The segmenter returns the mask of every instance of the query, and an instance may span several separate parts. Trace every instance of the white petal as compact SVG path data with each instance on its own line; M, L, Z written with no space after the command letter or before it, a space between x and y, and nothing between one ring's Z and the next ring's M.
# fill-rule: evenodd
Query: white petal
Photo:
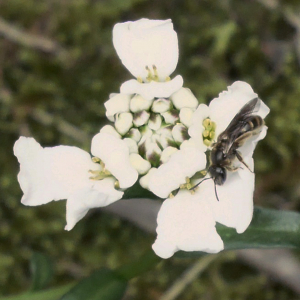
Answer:
M136 181L138 177L138 172L131 166L129 158L129 149L125 141L118 139L111 135L104 133L100 133L93 137L91 151L93 155L99 157L104 163L107 169L118 179L120 184L120 188L127 188L133 185Z
M152 130L147 127L149 126L145 126L141 131L142 136L138 144L138 146L139 146L144 143L147 139L151 138L151 137L153 133L153 131Z
M136 95L131 99L130 104L130 110L133 112L138 112L144 110L148 110L151 106L153 102L153 99L149 100L144 99L143 97L139 95Z
M121 140L121 135L117 132L113 126L109 125L106 125L100 129L101 134L102 133L105 133L110 134L117 138L120 138Z
M155 97L160 98L168 98L174 93L182 87L183 83L183 78L179 75L178 75L170 81L162 82L158 82L152 81L148 83L141 83L136 80L131 80L127 81L122 84L120 89L121 93L128 94L135 94L135 93L140 95L147 100L151 100Z
M194 140L193 139L190 139L186 140L182 143L180 145L180 149L185 149L183 148L191 147L196 148L196 144ZM204 150L203 152L205 152Z
M190 89L186 88L182 88L178 90L173 94L172 94L170 98L177 109L179 110L185 107L192 108L196 108L198 105L198 101L196 97L193 94Z
M148 126L151 130L155 130L155 131L159 129L161 127L162 121L162 117L158 114L151 114L150 117L148 124Z
M171 106L171 101L168 99L161 98L159 99L154 100L151 110L156 113L163 113L169 110Z
M254 93L250 85L245 82L237 81L228 87L228 91L224 91L218 95L219 97L212 100L209 105L210 112L210 116L211 120L217 123L216 132L216 136L217 136L226 129L230 122L243 106L248 102L258 96ZM261 100L259 110L254 114L260 115L263 119L269 113L269 109Z
M138 153L138 147L136 141L130 138L124 138L123 140L125 141L129 149L129 153Z
M164 80L175 70L178 59L178 41L176 32L173 29L173 25L171 20L155 20L141 19L134 22L119 23L114 26L113 33L113 43L119 57L124 65L136 78L140 77L145 81L148 74L145 68L147 65L150 69L154 65L156 66L160 80Z
M162 113L162 115L164 119L167 124L175 124L179 118L179 114L177 110L173 109L164 113Z
M215 227L216 223L209 206L205 201L187 191L180 191L176 197L164 201L158 215L157 224L158 222L157 233L157 238L152 247L157 255L165 259L171 257L175 252L180 250L187 251L202 251L210 253L216 253L224 249L223 241L218 234Z
M145 143L145 148L146 152L145 155L147 159L152 165L156 166L159 164L160 160L160 156L162 152L160 148L157 144L156 142L152 142L152 141L148 139Z
M109 120L113 122L115 114L125 112L129 112L129 105L132 95L124 94L116 94L103 104L105 105L106 110L106 115Z
M172 134L174 139L177 143L181 143L189 138L187 131L187 128L182 124L177 124L173 127L172 132Z
M141 138L141 134L139 130L136 128L131 128L127 134L125 135L128 137L132 139L138 143L139 142Z
M167 198L172 191L178 188L182 184L186 183L186 177L192 177L196 172L204 169L206 165L206 158L205 154L198 149L189 147L178 151L172 155L168 162L160 166L154 176L151 177L149 181L149 188L153 193L162 198Z
M134 113L133 120L133 122L134 126L139 127L147 123L150 117L150 113L146 111L139 111L141 112Z
M177 143L175 142L173 138L165 135L160 135L158 139L158 142L163 149L164 149L170 146L173 147L177 147Z
M204 104L200 104L196 110L193 114L192 121L192 123L188 130L188 134L189 134L196 145L197 147L203 151L206 151L207 147L203 142L203 136L202 134L204 130L204 128L202 124L204 120L210 116L210 110L208 106Z
M156 168L151 168L148 172L147 174L140 178L139 182L142 187L146 189L149 189L149 180L157 170Z
M220 201L217 201L215 193L214 184L212 180L207 180L202 183L196 191L201 199L205 199L212 207L216 221L226 226L236 228L237 232L241 233L245 231L251 222L253 211L254 174L249 171L246 167L236 172L227 172L227 178L225 182L222 186L217 185L216 188L218 197ZM252 171L253 169L253 159L245 160Z
M32 138L20 137L14 146L14 155L18 158L20 165L20 171L18 178L21 188L24 194L21 200L23 204L32 206L44 204L54 200L66 199L75 191L89 184L89 180L90 174L87 172L91 169L96 170L100 168L99 164L93 163L88 153L76 147L62 146L43 148Z
M151 164L146 160L142 158L139 154L133 153L131 154L130 155L130 161L133 167L137 170L139 174L143 174L142 175L147 173L151 167Z
M115 126L118 132L122 135L126 134L132 126L133 124L133 117L131 113L124 112L126 113L121 113L116 115L116 117Z
M182 108L180 111L179 116L181 124L182 122L186 127L190 127L192 123L193 113L194 113L194 109L190 108Z
M115 190L114 185L115 179L111 178L106 178L100 181L95 181L90 187L86 187L78 190L73 193L67 200L66 213L67 224L65 228L67 230L71 230L76 224L80 220L86 215L89 209L99 207L103 207L108 205L122 198L123 192Z
M175 152L180 151L177 148L173 147L172 147L168 146L170 147L166 147L163 151L161 155L161 161L162 163L166 163Z

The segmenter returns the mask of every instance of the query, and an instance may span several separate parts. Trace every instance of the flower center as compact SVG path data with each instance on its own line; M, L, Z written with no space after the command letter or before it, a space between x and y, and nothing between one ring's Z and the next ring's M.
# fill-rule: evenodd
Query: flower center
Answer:
M155 65L152 65L152 71L151 68L149 66L145 66L146 69L148 73L147 78L146 76L146 81L149 82L153 81L158 82L159 80L159 78L157 68ZM137 77L137 81L141 83L143 83L143 79L141 77ZM171 80L171 79L168 75L165 79L166 82Z
M203 141L206 146L210 146L212 143L215 136L216 123L210 120L210 118L206 118L203 122L204 129L202 133L203 139Z
M105 164L97 157L93 157L92 160L95 163L99 163L101 167L101 169L99 170L89 170L89 173L93 175L94 176L90 176L89 179L94 180L103 180L103 179L108 177L112 177L112 174L105 168Z

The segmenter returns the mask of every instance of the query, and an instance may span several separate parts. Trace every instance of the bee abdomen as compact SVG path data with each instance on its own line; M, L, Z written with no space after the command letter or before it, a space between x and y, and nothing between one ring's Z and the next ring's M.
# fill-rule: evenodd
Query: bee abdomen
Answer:
M260 116L256 115L252 116L250 116L245 122L245 124L242 130L240 135L242 135L247 132L252 132L252 135L254 135L260 132L261 127L264 125L264 121L263 120Z

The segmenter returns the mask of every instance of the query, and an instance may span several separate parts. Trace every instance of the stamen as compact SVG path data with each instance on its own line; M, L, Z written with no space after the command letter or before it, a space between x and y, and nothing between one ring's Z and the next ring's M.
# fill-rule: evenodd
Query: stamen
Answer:
M92 157L92 161L96 163L101 163L101 162L100 158L96 157Z
M211 124L211 120L208 118L207 118L202 122L204 123L202 123L205 128L208 128Z
M210 120L210 118L207 118L203 120L202 125L204 126L204 130L202 134L203 138L203 142L206 146L210 147L212 143L215 136L216 123Z
M204 139L203 142L206 146L210 146L211 145L211 141L207 140L209 139Z
M143 81L141 77L137 77L137 81L140 83L143 83Z
M118 180L116 180L114 184L115 189L120 189L120 185Z
M165 80L166 82L171 81L171 77L167 76Z
M203 133L203 137L208 137L210 134L211 133L207 130L204 130Z
M145 67L148 72L148 76L146 78L149 82L152 81L152 73L149 67L147 66Z
M152 66L154 74L153 77L153 79L154 81L158 81L159 79L157 69L158 68L154 65Z

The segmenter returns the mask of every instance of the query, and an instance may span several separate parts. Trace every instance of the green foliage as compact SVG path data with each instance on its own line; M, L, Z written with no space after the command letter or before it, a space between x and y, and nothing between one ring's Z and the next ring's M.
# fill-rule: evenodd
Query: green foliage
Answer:
M35 252L37 253L33 253L30 263L31 274L31 278L32 282L31 291L37 291L42 289L46 287L50 282L53 276L53 265L49 257L41 253Z
M125 292L127 285L127 281L122 278L114 272L107 269L100 269L90 276L88 278L84 279L61 298L60 300L83 300L87 299L92 300L120 300Z

